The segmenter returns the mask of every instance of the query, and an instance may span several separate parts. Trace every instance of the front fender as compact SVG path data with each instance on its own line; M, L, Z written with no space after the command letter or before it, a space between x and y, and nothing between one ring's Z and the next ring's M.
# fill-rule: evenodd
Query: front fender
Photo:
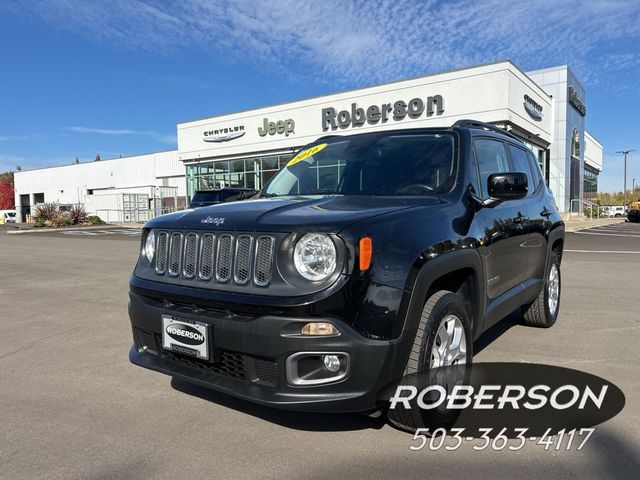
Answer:
M411 274L408 278L401 305L401 314L405 321L397 323L397 330L393 334L403 336L408 335L413 338L418 327L420 316L430 290L436 280L455 271L465 269L472 269L476 280L473 284L472 301L470 305L472 318L472 326L474 339L481 324L480 320L485 308L484 302L485 296L483 279L484 275L481 257L476 249L463 249L446 252L429 259L422 257L417 259Z

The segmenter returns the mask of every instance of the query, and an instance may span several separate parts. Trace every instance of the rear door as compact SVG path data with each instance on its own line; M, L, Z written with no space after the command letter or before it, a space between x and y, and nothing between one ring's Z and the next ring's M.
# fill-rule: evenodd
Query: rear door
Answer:
M479 250L484 262L488 299L494 299L522 282L525 275L527 265L526 248L522 244L526 242L526 200L512 200L503 202L492 208L482 208L477 213L477 220L484 229L484 233ZM491 174L512 171L505 144L499 139L482 137L474 139L474 149L478 166L481 188L481 196L485 199L489 198L487 190L488 179Z
M545 232L550 228L547 224L548 218L547 214L551 214L551 208L546 208L542 201L542 179L539 168L531 152L520 146L509 144L508 148L511 158L512 170L526 174L529 190L526 198L522 200L526 218L523 228L526 240L521 245L527 251L527 267L523 280L543 278L546 266L547 241Z

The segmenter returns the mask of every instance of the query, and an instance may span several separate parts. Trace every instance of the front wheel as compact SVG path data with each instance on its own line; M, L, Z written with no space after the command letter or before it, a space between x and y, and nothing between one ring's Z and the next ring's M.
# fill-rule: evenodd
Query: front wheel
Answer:
M465 303L461 297L453 292L440 290L430 296L424 306L415 338L404 373L403 381L426 386L434 376L443 371L443 367L462 366L457 372L464 370L464 365L472 363L472 341L470 317ZM459 412L433 410L429 412L399 409L389 409L386 414L389 422L400 429L414 432L419 427L436 427L453 424Z
M542 328L548 328L554 325L558 315L560 304L561 283L560 264L559 258L556 252L552 251L550 260L550 264L544 286L536 299L531 304L524 306L522 310L525 325Z

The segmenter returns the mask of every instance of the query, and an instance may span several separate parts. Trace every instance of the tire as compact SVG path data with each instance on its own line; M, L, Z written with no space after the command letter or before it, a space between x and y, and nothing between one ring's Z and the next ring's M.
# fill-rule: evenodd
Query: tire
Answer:
M431 367L433 348L439 328L446 318L450 323L452 316L459 319L464 331L465 349L464 362L460 361L461 364L470 364L472 360L472 350L473 346L470 323L470 317L465 303L460 296L452 292L442 290L436 292L429 297L424 305L416 335L414 341L403 376L412 375L412 379L417 382L418 376L413 374L420 374L420 379L428 377ZM457 419L458 411L454 417L450 414L443 416L434 411L425 412L414 408L409 410L397 409L387 409L386 413L388 421L397 428L414 433L417 428L424 427L434 428L452 424ZM419 382L422 387L427 385Z
M555 251L551 251L549 266L546 276L544 286L536 299L530 304L522 307L523 323L528 326L543 328L548 328L554 325L556 321L560 307L561 289L561 282L560 263L559 258ZM557 290L553 286L554 282L553 278L554 270L557 275ZM553 308L553 303L549 300L552 295L556 297L555 308Z

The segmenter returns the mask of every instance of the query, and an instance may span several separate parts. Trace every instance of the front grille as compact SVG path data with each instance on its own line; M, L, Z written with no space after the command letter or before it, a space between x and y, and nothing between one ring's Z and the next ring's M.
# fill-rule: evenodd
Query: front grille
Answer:
M264 383L270 385L276 385L278 381L279 375L277 363L270 360L263 359L259 358L254 358L254 362L255 372L258 378Z
M174 276L179 276L180 272L181 257L182 249L182 233L175 233L171 234L171 238L169 250L168 269L169 275Z
M197 244L198 238L195 233L188 233L185 238L184 254L183 269L183 276L190 279L195 277L196 270L196 266Z
M137 346L146 352L160 357L173 363L199 370L210 374L234 378L245 381L254 382L271 387L277 385L279 380L279 371L277 362L269 359L256 357L246 354L224 350L220 351L219 360L214 363L204 360L195 358L162 348L162 338L160 334L149 332L136 328L134 329Z
M252 284L261 287L266 287L271 283L273 270L275 238L268 235L255 236L244 233L236 236L230 233L223 233L216 235L212 233L180 232L159 231L157 235L155 272L159 275L167 274L172 277L178 277L188 280L196 280L220 283L231 283L241 286Z
M273 237L265 236L261 236L257 238L256 247L256 254L254 276L254 283L258 286L266 286L271 282L271 277L273 250L274 241Z
M203 280L211 280L213 271L214 245L215 238L213 234L204 234L202 237L200 247L199 270L199 277Z
M231 272L232 256L232 251L233 237L228 234L224 234L219 237L218 242L216 272L216 280L220 282L226 282L229 280Z
M162 357L173 362L201 370L207 371L214 374L246 380L247 376L242 355L234 352L223 351L219 362L215 364L210 364L205 361L172 352L167 350L162 350Z
M156 273L161 275L165 273L166 269L167 259L167 252L168 240L169 236L167 232L162 232L158 234L156 257L156 265L155 269Z
M236 243L234 275L234 279L236 283L242 285L247 284L250 278L251 251L252 247L252 237L248 235L240 235L238 238Z

